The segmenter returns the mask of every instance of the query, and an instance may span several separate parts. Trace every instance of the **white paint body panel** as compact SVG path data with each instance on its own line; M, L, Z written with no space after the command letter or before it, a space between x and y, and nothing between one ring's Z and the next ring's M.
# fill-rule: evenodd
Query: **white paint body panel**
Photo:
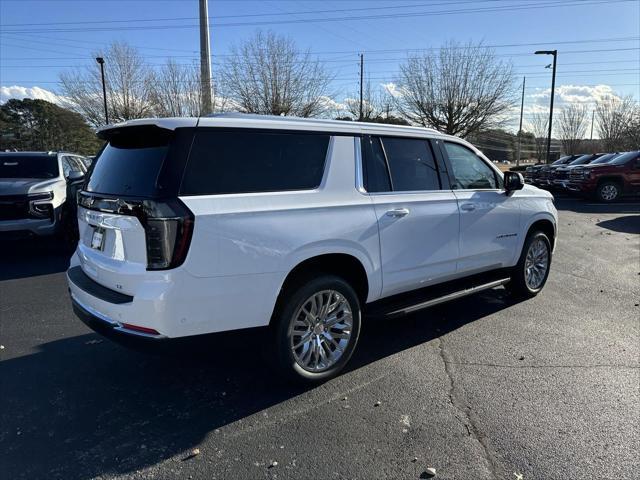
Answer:
M316 190L300 191L179 197L195 216L194 232L187 257L182 267L164 271L146 271L145 232L137 219L78 209L81 241L71 262L72 266L80 264L88 275L101 285L135 297L132 303L114 304L104 302L70 285L74 297L93 310L111 319L153 329L170 338L268 325L281 287L289 272L304 260L323 254L344 253L359 259L367 274L369 289L367 302L491 268L512 266L516 263L528 228L536 220L547 219L556 224L557 215L550 194L530 186L506 196L504 191L475 192L447 191L408 193L369 194L360 189L359 142L348 132L449 139L471 147L468 143L430 130L338 122L254 119L246 120L231 118L201 118L197 126L211 126L341 131L340 135L331 137L324 176ZM90 248L92 224L106 229L105 250L100 252ZM164 119L151 122L166 128L196 125L188 119ZM405 207L409 213L402 217L387 217L386 211ZM460 206L471 201L477 205L475 212L461 212ZM517 235L497 238L504 233Z

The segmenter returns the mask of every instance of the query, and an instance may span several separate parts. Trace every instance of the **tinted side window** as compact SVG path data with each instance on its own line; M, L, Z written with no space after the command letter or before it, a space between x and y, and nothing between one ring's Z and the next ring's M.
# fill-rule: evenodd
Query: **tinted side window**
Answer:
M415 191L440 190L440 183L434 157L430 146L426 140L402 138L384 137L382 142L389 166L394 191Z
M479 157L471 150L461 145L454 143L445 142L445 147L451 166L453 178L452 189L494 189L498 188L495 172Z
M362 141L362 145L364 165L364 185L367 192L386 192L391 190L391 186L384 153L379 138L373 137L363 137Z
M330 135L302 133L286 133L227 131L215 129L197 131L181 187L181 193L191 195L261 192L312 189L318 187L322 179Z

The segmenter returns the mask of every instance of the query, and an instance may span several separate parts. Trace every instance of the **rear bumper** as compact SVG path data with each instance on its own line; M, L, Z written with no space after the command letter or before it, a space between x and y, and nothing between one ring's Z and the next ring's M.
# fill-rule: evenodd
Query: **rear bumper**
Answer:
M91 329L103 336L126 346L131 347L137 347L158 344L164 344L170 341L168 338L162 335L152 335L128 330L122 327L122 325L92 309L88 306L83 304L71 293L71 298L73 310L76 316Z
M80 260L77 254L71 258L67 279L70 294L80 318L92 328L96 325L101 325L100 334L109 328L114 334L153 340L168 339L172 340L181 338L268 325L273 311L273 306L284 277L282 273L203 278L193 276L182 267L170 271L154 272L137 282L134 289L128 289L127 294L117 289L103 286L99 276L93 275L91 270L80 266ZM134 331L126 326L134 326ZM124 281L127 274L122 273Z

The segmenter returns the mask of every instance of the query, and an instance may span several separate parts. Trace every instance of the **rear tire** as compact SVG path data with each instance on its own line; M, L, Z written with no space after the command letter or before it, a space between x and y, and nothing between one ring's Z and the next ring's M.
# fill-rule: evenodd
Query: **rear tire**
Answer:
M361 327L361 308L356 292L344 279L333 275L322 274L316 277L309 277L284 293L274 317L273 328L275 339L276 356L280 372L290 380L306 383L316 383L325 381L337 375L347 364L356 347Z
M622 189L619 183L612 181L605 181L598 185L596 192L596 196L599 201L605 203L610 203L615 201L621 197Z
M511 280L506 287L509 293L516 298L530 298L536 296L543 288L546 283L550 270L552 254L551 253L551 244L546 234L541 231L534 231L530 233L525 241L519 261L512 271Z

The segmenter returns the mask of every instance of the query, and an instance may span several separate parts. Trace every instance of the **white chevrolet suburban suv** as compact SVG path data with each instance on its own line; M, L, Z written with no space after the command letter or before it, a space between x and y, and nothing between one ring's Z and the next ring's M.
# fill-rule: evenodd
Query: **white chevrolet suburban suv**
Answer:
M349 360L357 344L364 315L394 317L500 285L519 296L535 296L547 281L557 229L557 214L551 194L524 183L520 173L502 173L469 142L428 129L335 121L230 114L198 118L136 120L103 128L98 135L108 142L95 161L88 180L78 196L79 243L67 274L74 311L87 325L110 337L152 341L267 326L282 372L299 379L318 382L337 374Z

